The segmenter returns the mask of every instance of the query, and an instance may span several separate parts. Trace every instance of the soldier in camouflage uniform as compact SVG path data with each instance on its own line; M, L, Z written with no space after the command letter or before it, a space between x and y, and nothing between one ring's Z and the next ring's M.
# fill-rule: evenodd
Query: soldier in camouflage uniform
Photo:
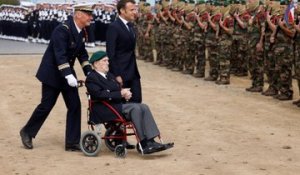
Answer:
M183 24L182 29L182 33L183 47L184 51L182 55L183 63L182 61L183 67L183 72L181 73L188 74L193 74L195 62L195 56L192 44L193 44L194 33L192 30L194 26L194 21L196 20L195 16L195 12L193 11L195 2L193 0L189 0L189 1L185 6L184 11L185 9L185 15L186 16L182 17Z
M224 0L222 3L221 10L222 17L220 21L219 20L218 36L217 34L218 40L218 46L219 54L218 52L219 70L219 77L217 81L216 80L216 84L221 85L231 84L230 83L230 67L231 49L233 28L233 24L234 20L232 16L230 15L230 11L231 7L228 0Z
M300 93L300 21L300 5L298 2L298 7L295 11L295 15L296 21L293 25L296 31L295 38L295 61L294 70L295 72L294 77L297 81L297 83L299 91ZM298 106L299 108L300 106L300 99L299 99L295 101L294 100L293 104Z
M149 3L145 3L144 6L144 16L145 22L144 28L145 26L144 32L145 32L143 36L144 38L144 51L145 61L150 62L154 61L153 60L153 51L155 48L154 32L153 28L154 22L154 17L151 12L151 7Z
M196 18L193 31L193 43L191 47L194 52L195 56L195 63L193 76L195 77L202 78L205 76L205 66L206 62L205 55L205 38L207 26L207 14L204 0L199 0L196 5L196 10L197 14L195 14Z
M160 45L161 48L160 48L162 55L162 61L160 65L161 66L167 66L170 64L171 54L171 50L173 50L173 48L171 44L170 39L172 36L171 30L172 28L172 22L169 17L170 12L169 9L169 1L165 0L162 1L163 11L161 17L160 30L161 28L161 39L162 43Z
M293 52L293 39L295 32L295 30L292 25L293 21L287 21L287 24L282 18L277 21L278 25L276 29L275 42L273 48L274 46L274 55L277 60L276 69L278 69L279 73L279 81L278 79L279 87L279 94L273 97L279 100L292 100L293 96L292 81L292 74ZM281 9L281 13L283 17L286 7L287 3L286 5L281 5L282 11Z
M267 23L265 33L265 67L265 71L269 85L268 89L266 91L262 92L263 95L268 96L273 96L278 94L278 85L279 73L276 69L276 60L274 56L274 50L273 46L275 41L276 27L276 23L278 19L280 16L280 3L278 2L273 1L269 1L267 5L266 20Z
M155 47L153 51L153 63L157 65L158 64L159 64L161 56L161 51L159 46L160 44L160 24L161 20L160 17L162 8L161 1L159 0L155 2L155 11L153 27L154 39L154 43L155 43L154 47Z
M249 56L250 54L249 63L249 70L251 75L252 83L251 87L247 88L246 87L246 91L253 92L261 92L263 91L264 79L264 50L263 43L264 45L265 25L265 18L263 9L263 5L257 0L253 0L255 1L249 4L248 12L249 11L251 15L251 16L248 27L249 39L249 49L250 51Z
M185 3L184 1L174 2L173 0L172 5L172 10L169 15L169 17L172 22L170 30L173 35L172 36L170 39L170 44L172 47L170 48L171 56L171 60L169 66L167 67L171 69L174 71L180 71L183 69L182 66L182 60L183 56L182 56L184 52L181 50L185 49L181 46L183 45L182 24L183 24L182 17L184 14L184 7ZM175 49L177 48L182 48L180 49Z
M137 17L136 22L137 36L136 51L138 56L136 57L139 59L145 59L144 42L144 27L145 29L144 8L145 0L141 0L138 5L138 19Z
M246 10L245 0L242 0L241 4L235 4L235 7L233 7L234 12L233 15L235 19L233 37L233 45L231 64L231 68L236 68L235 72L233 73L237 76L247 76L248 74L248 53L247 55L248 49L248 38L247 25L250 18L250 16Z
M218 68L219 66L217 58L218 53L217 44L218 46L217 35L217 31L219 27L219 22L221 17L220 8L220 7L215 5L218 5L213 3L215 2L212 2L212 5L208 5L207 7L209 12L207 13L208 17L208 22L206 38L205 42L205 46L207 49L209 65L209 75L203 80L210 81L216 81L219 75L218 72Z

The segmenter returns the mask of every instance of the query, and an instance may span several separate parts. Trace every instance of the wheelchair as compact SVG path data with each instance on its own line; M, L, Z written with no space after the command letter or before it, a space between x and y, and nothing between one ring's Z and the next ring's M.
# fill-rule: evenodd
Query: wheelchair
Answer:
M136 148L138 152L142 155L144 155L144 152L134 126L131 121L126 121L125 117L114 109L110 104L105 101L93 101L87 91L86 93L88 99L87 118L87 122L89 130L85 132L81 135L80 143L80 147L83 153L87 156L97 156L99 153L101 145L101 140L104 140L106 147L111 151L115 153L116 157L123 158L127 156L127 150L126 146L127 142L127 136L135 136L137 141ZM106 106L114 113L118 118L110 122L101 123L96 125L93 121L90 121L90 112L92 108L94 103L101 103ZM101 128L102 124L107 129L102 137ZM158 137L161 143L163 143L162 138L161 140L160 134ZM83 82L81 82L79 86L83 86ZM174 145L170 145L171 147Z

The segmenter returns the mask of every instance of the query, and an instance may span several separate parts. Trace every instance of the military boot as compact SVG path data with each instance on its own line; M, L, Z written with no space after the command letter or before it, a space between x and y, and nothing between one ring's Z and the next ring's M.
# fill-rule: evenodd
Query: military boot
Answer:
M192 74L193 72L193 70L189 69L185 69L187 70L183 70L182 73L185 74Z
M280 100L283 101L292 100L292 95L285 94L281 94L276 97L279 101Z
M263 90L264 89L260 86L253 86L245 89L247 90L245 91L252 92L262 92Z
M300 98L299 100L294 101L291 103L298 106L299 105L300 107Z
M203 79L206 81L216 81L217 79L217 77L213 76L209 76Z
M165 67L168 69L173 69L174 67L174 65L170 64Z
M193 74L194 77L199 78L203 78L205 76L204 73L200 72L197 72Z
M274 89L276 88L270 87L265 91L261 93L263 94L261 95L269 96L273 96L278 94L278 90Z
M239 71L234 74L234 75L238 77L241 77L248 76L248 72L243 71Z
M220 77L220 79L215 82L216 84L221 85L226 85L230 84L229 77Z
M160 65L161 63L161 61L156 61L152 63L155 65Z

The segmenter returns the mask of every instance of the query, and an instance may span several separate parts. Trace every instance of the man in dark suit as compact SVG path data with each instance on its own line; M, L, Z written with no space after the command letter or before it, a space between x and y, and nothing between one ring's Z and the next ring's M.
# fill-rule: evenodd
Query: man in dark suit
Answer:
M85 38L82 29L90 24L92 17L92 10L90 6L84 5L77 5L75 9L74 17L69 18L64 24L60 25L53 31L50 42L45 52L38 70L36 76L42 83L42 96L41 103L37 106L28 122L20 131L22 142L25 148L29 149L33 149L32 140L35 137L54 106L60 93L61 92L67 108L66 132L65 139L65 151L79 151L80 149L79 145L81 125L81 104L78 92L76 75L73 67L76 57L79 61L86 76L92 69L88 61L88 55L85 46Z
M128 88L121 88L118 82L116 82L115 78L109 71L109 59L104 51L98 51L93 54L90 60L94 68L94 69L87 77L85 84L90 95L92 100L97 101L104 101L109 103L118 113L123 114L126 119L132 122L135 127L141 145L143 149L143 154L148 154L164 150L173 147L173 143L166 144L162 144L155 141L154 138L160 134L157 126L151 112L149 108L146 104L140 103L128 103L122 104L122 99L129 100L132 98L132 94ZM117 119L116 115L106 106L102 103L95 102L91 110L90 118L93 123L97 124L110 121Z
M132 93L132 98L129 100L133 102L141 103L142 99L140 76L137 66L135 53L136 35L133 28L133 22L136 18L137 12L134 0L120 0L117 5L117 9L119 16L115 21L110 24L107 30L106 35L106 40L107 53L110 60L110 70L116 77L117 83L118 81L123 88L130 88Z

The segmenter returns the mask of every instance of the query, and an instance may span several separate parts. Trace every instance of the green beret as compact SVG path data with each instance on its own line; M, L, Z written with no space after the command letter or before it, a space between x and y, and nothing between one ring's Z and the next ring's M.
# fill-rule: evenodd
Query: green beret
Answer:
M96 61L100 60L108 55L106 53L105 51L98 51L94 53L93 54L90 59L89 61L91 64L95 62Z

